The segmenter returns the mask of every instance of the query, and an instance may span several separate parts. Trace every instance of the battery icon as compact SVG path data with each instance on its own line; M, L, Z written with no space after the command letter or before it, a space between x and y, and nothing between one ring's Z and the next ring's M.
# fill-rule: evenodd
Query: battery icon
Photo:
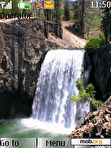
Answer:
M19 2L18 4L18 8L21 9L30 9L31 7L31 3L29 2Z

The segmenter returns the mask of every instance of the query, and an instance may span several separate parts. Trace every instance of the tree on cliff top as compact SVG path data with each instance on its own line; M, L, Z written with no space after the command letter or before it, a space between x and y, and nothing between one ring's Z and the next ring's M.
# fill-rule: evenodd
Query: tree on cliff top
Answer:
M18 7L19 0L12 0L12 9L11 10L9 9L2 9L0 12L2 12L6 14L7 13L8 14L12 14L10 13L15 14L24 12L22 11L24 10L20 10ZM9 4L7 3L11 1L9 0L5 0L6 4Z
M101 24L101 27L105 37L106 42L109 42L111 39L111 8L105 7L107 8L104 8L103 12L103 16ZM106 2L109 1L111 2L111 0L106 0ZM106 4L106 3L105 2L105 4Z
M14 8L10 11L14 14L14 13L18 14L16 13L21 13L23 11L19 9L18 6L19 1L17 0L12 0L12 8Z
M56 0L55 3L55 10L54 11L56 19L56 22L61 22L62 18L62 11L61 7L62 3L61 0Z
M64 20L69 21L70 19L70 14L68 1L69 0L65 0L64 9Z
M75 25L76 25L78 29L77 29L80 35L84 36L84 25L85 21L84 23L85 19L84 21L85 13L85 1L83 0L79 0L73 3L74 19L75 23L76 21Z

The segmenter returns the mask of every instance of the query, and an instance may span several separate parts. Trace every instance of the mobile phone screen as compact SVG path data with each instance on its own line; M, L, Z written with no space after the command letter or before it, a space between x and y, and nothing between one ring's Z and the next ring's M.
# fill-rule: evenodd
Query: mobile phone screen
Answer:
M50 148L55 147L60 148L64 147L65 148L79 147L83 148L90 147L96 147L100 146L105 148L105 145L110 148L111 126L111 109L110 102L111 86L110 82L111 78L110 46L111 32L111 1L105 0L104 1L100 0L95 1L91 0L4 0L0 0L0 138L0 147L5 147L36 148Z

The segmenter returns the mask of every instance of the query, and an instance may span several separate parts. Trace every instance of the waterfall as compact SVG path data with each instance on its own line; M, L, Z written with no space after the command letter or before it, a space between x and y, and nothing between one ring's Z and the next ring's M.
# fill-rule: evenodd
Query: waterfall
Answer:
M33 104L33 115L32 115L34 119L38 119L40 121L49 122L54 123L61 124L65 127L70 128L75 126L76 122L75 116L76 117L78 112L83 115L89 112L89 104L86 102L84 102L80 105L76 105L78 104L69 100L69 97L73 96L78 95L78 91L76 87L76 83L77 79L81 77L82 65L83 63L84 51L80 50L52 50L47 53L47 54L42 65L40 73L38 80L35 96Z

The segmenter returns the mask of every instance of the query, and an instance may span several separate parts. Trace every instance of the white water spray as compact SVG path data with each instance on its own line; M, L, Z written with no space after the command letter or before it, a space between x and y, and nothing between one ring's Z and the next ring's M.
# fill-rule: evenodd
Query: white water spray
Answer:
M30 125L35 128L36 125L38 129L39 128L44 128L48 130L49 131L54 131L62 133L63 130L65 133L65 130L61 128L73 129L76 125L76 117L79 116L85 116L90 110L90 106L87 102L83 102L78 104L69 100L68 98L72 96L78 95L78 91L76 87L76 83L77 79L81 77L82 68L84 53L84 51L80 50L52 50L47 53L47 54L42 65L39 78L38 81L34 100L33 105L33 113L32 118L36 119L35 121L31 119L29 120L31 121L22 121Z
M82 66L83 61L84 51L80 50L52 50L47 53L47 54L43 63L38 81L35 97L33 105L33 118L35 118L41 121L46 121L54 123L63 124L65 128L66 127L71 127L75 125L76 107L76 103L69 101L68 98L70 97L78 94L78 91L76 87L76 82L79 77L80 79Z

